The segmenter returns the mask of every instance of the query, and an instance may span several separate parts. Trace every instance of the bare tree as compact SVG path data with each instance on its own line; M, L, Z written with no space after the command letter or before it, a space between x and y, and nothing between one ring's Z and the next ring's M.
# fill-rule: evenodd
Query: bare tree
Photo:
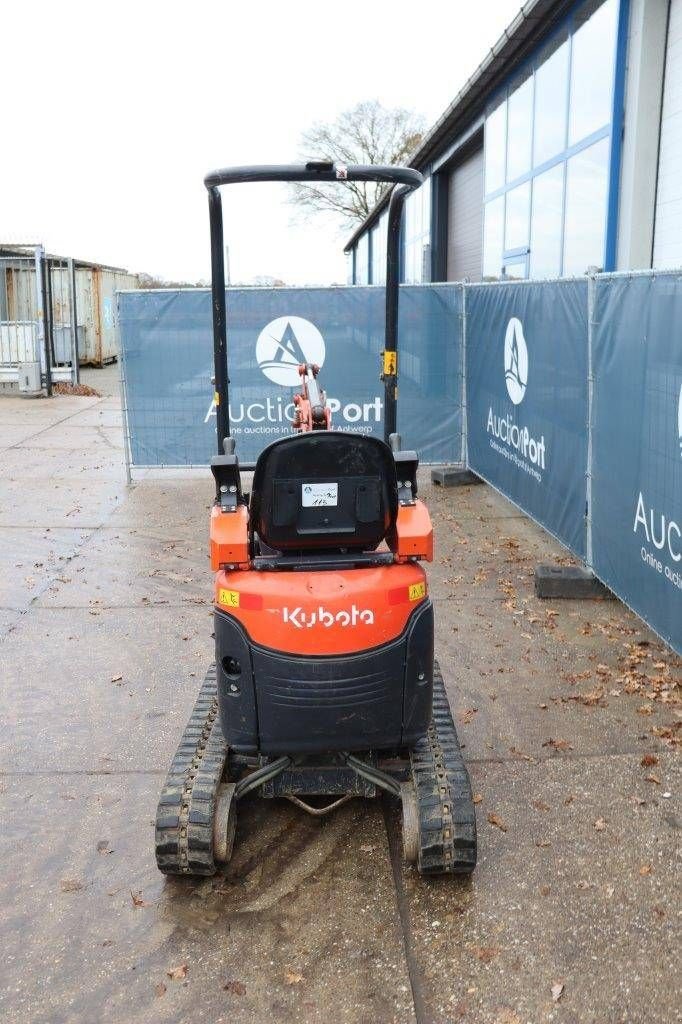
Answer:
M426 125L422 116L402 108L385 108L376 100L364 102L343 113L331 124L316 123L300 137L303 160L331 160L347 164L401 164L406 162L422 140ZM346 227L361 222L372 209L386 188L385 184L370 182L344 182L340 185L298 183L291 186L291 201L305 213L322 212L335 215Z

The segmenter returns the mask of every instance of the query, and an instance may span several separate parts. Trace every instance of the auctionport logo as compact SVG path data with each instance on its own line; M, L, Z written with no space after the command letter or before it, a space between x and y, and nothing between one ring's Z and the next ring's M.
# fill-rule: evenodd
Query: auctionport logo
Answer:
M319 329L309 320L296 316L281 316L269 322L259 333L255 347L256 360L261 371L271 382L285 389L299 389L301 380L298 370L302 363L313 363L322 368L326 355L325 341ZM240 393L239 387L233 385L229 411L230 422L234 435L257 435L260 439L280 437L289 432L296 409L288 394L267 394L259 401L247 402L234 397ZM371 435L374 425L382 422L383 404L380 394L363 403L351 402L343 403L337 398L327 395L327 403L334 418L339 417L343 430ZM217 415L214 397L204 417L205 424ZM252 381L248 383L250 390L256 382Z
M286 387L297 387L300 380L298 369L301 364L312 363L322 366L325 359L325 344L322 335L316 326L308 320L295 316L282 316L268 323L259 335L256 344L256 357L259 367L266 377L276 384Z
M505 378L507 390L510 398L514 405L520 405L525 395L528 379L528 352L521 321L517 317L512 317L508 324L505 337L504 354Z
M542 479L542 474L546 467L546 448L544 435L534 437L528 427L515 422L510 412L503 414L494 413L490 405L487 420L486 431L490 436L490 447L498 454L503 456L518 469L529 474L539 483ZM504 342L504 376L507 393L514 406L518 406L523 401L528 383L529 357L522 322L513 316L508 322Z
M641 546L639 554L642 562L666 579L670 583L682 592L682 523L675 520L669 513L670 509L657 509L649 505L645 495L640 489L636 501L633 525L633 532ZM681 456L682 454L682 384L677 405L677 431Z

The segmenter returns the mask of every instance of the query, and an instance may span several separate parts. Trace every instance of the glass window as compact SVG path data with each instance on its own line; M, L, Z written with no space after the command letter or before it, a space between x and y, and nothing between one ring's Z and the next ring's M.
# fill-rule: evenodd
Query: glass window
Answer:
M609 139L605 138L572 157L567 163L565 229L563 274L567 276L584 274L589 266L603 267L608 175Z
M486 194L493 192L504 185L505 181L506 125L506 101L503 100L487 117L485 125L485 190Z
M533 165L537 166L552 158L566 148L566 130L568 89L569 45L567 37L557 37L548 53L542 55L536 72L533 152Z
M533 77L530 71L526 80L510 93L508 105L507 156L506 181L511 182L529 171L531 162L532 123L533 119Z
M431 182L428 177L426 182L406 199L404 221L404 269L403 280L407 283L420 283L429 277L427 264L430 247Z
M505 250L517 249L528 246L529 238L530 203L530 182L526 182L507 193L504 242Z
M610 122L611 115L617 9L617 0L607 0L597 8L597 0L592 0L580 10L575 22L580 25L574 33L572 43L570 109L569 120L569 145L573 145Z
M496 278L500 277L503 255L504 215L504 207L505 197L502 195L485 204L484 211L483 275L484 279Z
M386 260L387 254L386 250L387 234L387 215L383 214L372 232L372 284L384 284L386 275Z
M503 270L503 278L510 280L524 280L527 276L527 267L526 260L519 260L505 263Z
M564 182L564 163L561 163L533 179L530 254L530 277L555 277L561 274L561 248L562 214Z
M368 260L369 253L368 234L366 233L359 238L356 248L355 277L355 283L358 285L366 285L368 282L369 265Z

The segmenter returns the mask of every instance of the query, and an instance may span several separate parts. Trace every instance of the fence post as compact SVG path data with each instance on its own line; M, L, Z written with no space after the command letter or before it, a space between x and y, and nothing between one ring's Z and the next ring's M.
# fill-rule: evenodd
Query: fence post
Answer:
M80 377L79 368L79 361L77 327L77 308L75 266L74 261L71 257L67 262L67 270L71 331L70 329L72 382L76 386L79 382Z
M467 288L466 284L462 283L461 349L461 400L462 404L461 429L461 463L464 468L468 470L468 444L467 391L466 373L467 369L466 358L467 336L467 309L466 304Z
M51 355L49 349L49 341L46 320L46 284L45 279L46 265L44 248L40 245L35 247L34 254L36 286L35 292L36 304L37 336L37 361L44 363L47 396L51 396L52 392L51 363Z
M116 330L118 355L120 371L119 378L122 421L124 440L124 451L126 475L127 486L132 486L132 477L131 464L132 460L127 405L127 394L125 374L125 352L121 341L120 318L120 296L116 294Z
M593 399L594 387L593 350L594 322L596 301L597 275L595 268L588 268L587 295L587 369L588 373L587 388L587 451L586 474L586 555L585 560L587 569L593 572L592 500L593 464Z

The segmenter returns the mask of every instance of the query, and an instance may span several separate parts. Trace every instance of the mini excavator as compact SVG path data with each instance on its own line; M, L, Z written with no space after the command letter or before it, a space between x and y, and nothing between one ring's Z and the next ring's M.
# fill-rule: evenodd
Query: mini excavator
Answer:
M428 511L418 496L418 453L404 448L397 432L397 351L399 232L404 199L423 181L416 169L388 166L348 166L318 160L304 165L231 167L207 174L211 234L213 323L218 452L210 464L216 488L210 521L210 559L215 578L215 654L173 760L158 803L155 834L157 867L166 874L210 876L231 858L239 802L251 792L263 799L286 798L307 813L322 818L352 798L372 799L385 792L400 803L404 858L422 874L472 873L476 862L476 823L469 776L463 760L443 679L434 654L434 611L422 562L433 559L433 533ZM388 209L385 346L381 374L384 384L384 439L335 429L315 364L300 365L301 389L294 397L293 431L264 447L254 466L239 465L229 421L226 311L221 185L260 181L291 182L381 181L392 186ZM254 469L250 496L242 488L241 473Z

